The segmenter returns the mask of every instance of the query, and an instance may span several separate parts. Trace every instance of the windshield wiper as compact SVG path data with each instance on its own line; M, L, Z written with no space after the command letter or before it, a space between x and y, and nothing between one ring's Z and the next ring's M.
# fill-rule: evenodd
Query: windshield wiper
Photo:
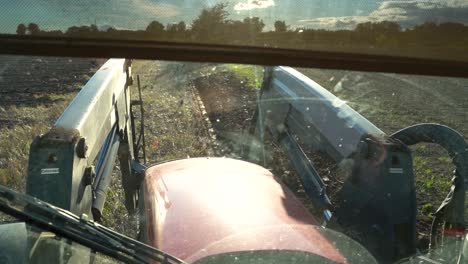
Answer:
M33 197L23 194L17 192L0 185L0 210L17 218L77 242L94 250L124 262L129 263L149 263L149 261L153 261L170 264L180 263L184 262L166 253L133 239L124 236L101 225L91 220L88 220L86 215L79 217L67 211L54 206Z

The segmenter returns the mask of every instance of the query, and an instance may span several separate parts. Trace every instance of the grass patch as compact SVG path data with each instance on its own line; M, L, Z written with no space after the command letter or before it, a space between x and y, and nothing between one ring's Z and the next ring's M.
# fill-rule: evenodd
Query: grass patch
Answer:
M226 64L225 66L227 70L233 72L241 81L242 82L246 82L247 87L251 88L252 89L260 89L263 79L263 68L264 67L255 65L233 64Z
M24 106L13 106L0 109L0 119L2 122L0 129L0 184L24 193L27 174L29 151L30 145L35 137L48 131L55 121L61 114L75 95L76 94L66 94L64 95L51 95L58 102L50 105L40 105L36 107Z
M415 183L416 187L418 207L418 218L421 219L431 220L435 211L441 204L450 190L452 174L454 167L448 154L439 146L428 144L421 144L416 146L412 147L413 159L413 168L416 179Z
M103 209L103 220L102 224L120 233L133 238L137 238L137 223L138 219L136 215L130 215L127 210L125 206L125 198L124 191L121 180L121 175L119 166L115 167L113 172L110 187L107 192L106 201L105 205Z

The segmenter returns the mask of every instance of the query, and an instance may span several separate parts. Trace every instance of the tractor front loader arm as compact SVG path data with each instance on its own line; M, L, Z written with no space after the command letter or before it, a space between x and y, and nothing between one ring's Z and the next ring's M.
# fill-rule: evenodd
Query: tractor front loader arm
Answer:
M133 212L136 198L135 184L136 172L132 169L135 159L132 128L130 88L132 84L131 67L131 61L123 59L110 59L95 73L48 132L37 137L31 144L26 189L26 193L78 215L85 214L92 215L94 220L100 220L116 158L118 154L120 162L127 208Z

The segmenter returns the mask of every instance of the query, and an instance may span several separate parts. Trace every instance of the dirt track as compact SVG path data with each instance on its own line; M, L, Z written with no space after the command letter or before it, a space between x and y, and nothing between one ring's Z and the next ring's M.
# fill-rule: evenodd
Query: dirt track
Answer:
M218 138L218 142L220 145L219 155L237 158L242 158L242 152L244 137L250 126L256 103L256 91L246 86L244 82L237 77L232 72L222 71L204 77L200 77L193 80L193 84L198 91L203 101L210 120Z

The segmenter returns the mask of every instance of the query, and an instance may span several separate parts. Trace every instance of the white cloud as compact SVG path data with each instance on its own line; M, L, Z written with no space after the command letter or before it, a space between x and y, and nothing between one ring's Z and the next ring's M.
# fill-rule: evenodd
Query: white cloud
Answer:
M302 20L298 21L298 27L304 27L330 29L354 29L358 23L371 22L391 21L399 23L403 27L411 27L428 21L437 23L452 22L468 24L468 0L423 0L393 1L383 1L380 6L369 14L364 16L363 15L340 17L325 17Z
M240 2L235 5L234 8L235 11L242 11L256 9L266 8L270 7L275 6L275 4L274 0L248 0L245 2Z
M154 18L161 17L172 17L180 15L180 11L178 7L174 5L165 3L155 3L151 1L147 0L133 0L132 8L138 8L140 11L146 15L152 15L156 17Z

